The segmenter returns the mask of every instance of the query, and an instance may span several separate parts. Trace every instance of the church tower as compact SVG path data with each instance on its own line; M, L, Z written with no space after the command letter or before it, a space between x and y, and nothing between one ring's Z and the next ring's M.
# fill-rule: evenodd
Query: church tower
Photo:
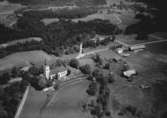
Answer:
M79 54L80 56L83 52L83 43L80 44L80 49Z
M50 66L48 65L47 64L45 59L44 70L44 74L47 80L51 79L50 78Z

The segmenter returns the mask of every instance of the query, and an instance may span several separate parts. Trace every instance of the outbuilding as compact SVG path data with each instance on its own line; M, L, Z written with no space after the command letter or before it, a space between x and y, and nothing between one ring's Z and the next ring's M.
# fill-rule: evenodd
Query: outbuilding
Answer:
M133 45L135 46L130 46L129 50L132 51L138 50L146 48L146 46L144 45Z
M130 78L132 76L137 74L136 70L132 69L129 70L125 71L124 70L123 74L125 77Z

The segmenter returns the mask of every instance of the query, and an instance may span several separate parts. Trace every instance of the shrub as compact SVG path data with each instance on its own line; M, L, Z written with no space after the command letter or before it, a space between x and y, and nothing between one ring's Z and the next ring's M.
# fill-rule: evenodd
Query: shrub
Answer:
M121 106L121 105L118 100L114 97L112 99L112 109L115 111L119 110Z
M87 94L91 96L94 96L96 93L97 92L93 89L90 89L86 90Z
M10 79L10 74L7 72L3 74L0 76L0 84L2 85L3 84L7 84Z
M106 111L105 114L107 116L111 116L111 115L110 111Z
M96 69L92 72L92 76L96 78L103 77L103 73L98 69Z
M47 82L45 78L39 78L38 83L38 84L41 88L45 88L47 86Z
M67 76L71 74L71 70L69 68L67 71Z
M82 73L87 74L91 74L91 69L90 65L86 64L87 65L84 65L79 68Z
M87 80L93 81L93 75L92 77L91 75L87 77Z
M136 115L137 109L136 107L129 105L127 107L126 105L126 110L132 114L134 117Z
M92 58L94 61L95 62L99 64L100 65L104 64L103 63L103 59L100 57L101 56L97 54L92 57Z
M43 68L41 67L39 68L35 66L32 66L29 70L29 71L32 75L37 76L41 74L42 72L43 74Z
M78 69L79 65L80 65L78 60L76 59L71 59L70 63L68 64L72 67Z
M97 84L94 82L92 82L89 86L89 87L86 92L87 92L88 95L93 96L96 94L97 90Z
M106 63L103 68L106 69L110 69L110 63Z
M115 81L111 76L109 79L108 77L108 82L111 83L113 83Z

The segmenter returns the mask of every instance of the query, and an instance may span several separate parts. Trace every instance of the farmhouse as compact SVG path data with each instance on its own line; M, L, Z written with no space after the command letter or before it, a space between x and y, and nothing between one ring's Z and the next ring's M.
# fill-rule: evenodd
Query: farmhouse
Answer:
M124 70L123 75L128 78L132 76L137 74L136 70L132 69L130 70L125 71Z
M62 81L63 81L67 79L66 77L67 73L68 73L66 68L63 66L56 67L52 69L51 70L49 65L45 65L44 70L44 74L47 80L51 80L56 79Z
M133 45L135 46L130 46L129 49L130 50L132 51L144 49L145 47L145 45Z

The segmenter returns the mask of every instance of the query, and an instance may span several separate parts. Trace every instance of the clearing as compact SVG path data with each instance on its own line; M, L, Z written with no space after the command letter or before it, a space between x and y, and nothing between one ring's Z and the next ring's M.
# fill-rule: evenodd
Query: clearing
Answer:
M46 60L50 61L56 59L56 57L55 56L51 56L44 52L45 51L41 51L35 50L37 51L28 51L15 53L0 59L0 71L5 70L13 68L11 67L20 66L18 67L28 65L32 63L34 64L38 64L36 65L44 63L45 59Z
M81 104L85 99L87 95L86 94L85 90L87 89L88 85L88 81L84 81L84 82L72 86L68 86L68 89L65 88L61 90L60 91L55 98L50 106L47 106L48 101L46 93L36 91L32 88L31 88L26 102L22 112L20 116L20 118L55 118L56 115L56 118L85 118L85 115L88 115L82 113L80 107L81 109Z

